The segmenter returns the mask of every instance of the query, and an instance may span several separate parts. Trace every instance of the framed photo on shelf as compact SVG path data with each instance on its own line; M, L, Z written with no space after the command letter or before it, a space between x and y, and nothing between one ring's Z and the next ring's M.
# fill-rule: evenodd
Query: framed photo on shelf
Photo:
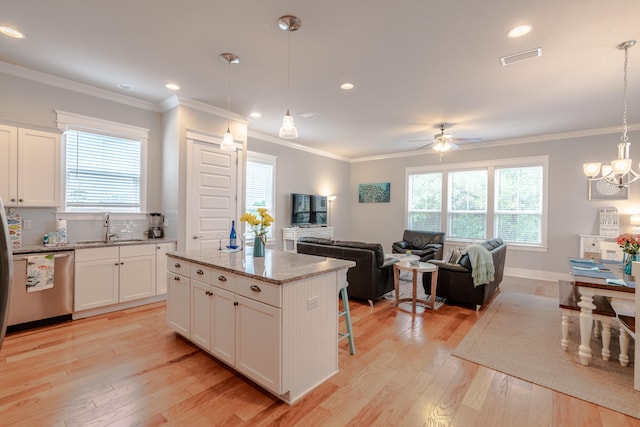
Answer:
M620 188L603 180L598 180L594 181L589 181L588 186L588 200L627 200L629 196L629 191L628 187Z

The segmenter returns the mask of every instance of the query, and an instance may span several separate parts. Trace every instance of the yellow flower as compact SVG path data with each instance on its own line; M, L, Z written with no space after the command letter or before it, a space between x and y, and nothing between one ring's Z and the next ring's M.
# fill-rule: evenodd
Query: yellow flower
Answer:
M273 224L275 220L268 212L268 208L259 208L257 209L259 217L252 213L247 212L241 215L240 220L247 223L256 236L259 237L264 238L268 231L267 228Z

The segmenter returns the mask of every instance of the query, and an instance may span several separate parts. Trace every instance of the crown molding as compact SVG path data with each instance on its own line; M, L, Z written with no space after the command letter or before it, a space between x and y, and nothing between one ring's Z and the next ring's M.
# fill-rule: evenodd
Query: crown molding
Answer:
M0 62L0 72L9 75L68 90L134 107L155 112L161 112L157 104L132 97L120 94L85 84L62 78L5 62Z
M173 95L166 99L159 104L160 110L163 113L172 109L178 106L186 107L227 119L247 125L249 121L246 117L212 105L196 100L180 97L176 95Z
M605 135L620 133L621 130L619 126L610 127L573 131L540 135L527 137L499 140L477 144L462 145L458 150L464 150L485 148L502 146L543 142L564 140L594 136ZM369 156L364 157L352 158L349 161L353 163L379 160L383 160L406 157L413 157L417 155L440 155L436 152L431 150L424 152L414 151L393 153ZM628 125L628 131L635 131L640 130L640 124Z
M350 162L350 159L324 151L317 149L305 146L301 144L295 143L279 138L253 131L249 130L247 135L252 138L271 143L281 145L290 148L333 159L346 162Z

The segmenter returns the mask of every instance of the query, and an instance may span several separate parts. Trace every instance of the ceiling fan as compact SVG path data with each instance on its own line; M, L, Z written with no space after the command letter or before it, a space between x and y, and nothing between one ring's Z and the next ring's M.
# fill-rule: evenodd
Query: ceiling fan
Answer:
M450 134L445 132L446 123L442 123L440 126L440 133L436 134L431 142L424 146L418 148L418 150L426 148L431 148L441 154L447 151L459 149L459 143L470 143L481 142L482 138L455 138ZM408 142L426 141L424 140L414 140Z

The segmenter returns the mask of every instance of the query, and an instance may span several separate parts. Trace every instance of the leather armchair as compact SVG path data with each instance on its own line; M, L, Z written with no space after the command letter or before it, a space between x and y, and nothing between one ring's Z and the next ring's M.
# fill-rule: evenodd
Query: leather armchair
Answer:
M441 260L443 256L443 246L445 235L443 232L416 231L412 230L405 230L402 241L392 243L392 253L406 253L407 250L410 250L412 254L420 257L420 261L425 262L429 260L436 259Z

